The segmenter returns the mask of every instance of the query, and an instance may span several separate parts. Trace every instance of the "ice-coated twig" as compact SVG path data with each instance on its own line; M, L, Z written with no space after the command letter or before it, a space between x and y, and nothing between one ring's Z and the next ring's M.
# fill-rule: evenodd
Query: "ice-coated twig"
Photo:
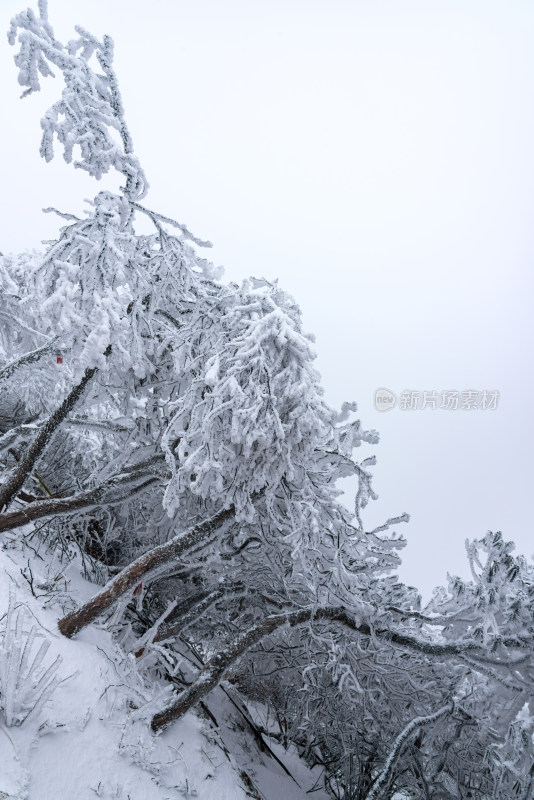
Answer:
M384 767L367 796L365 800L380 800L383 791L390 779L392 772L404 746L411 735L421 728L433 723L442 717L453 712L455 703L451 701L433 713L428 715L416 717L409 722L397 737L384 766Z

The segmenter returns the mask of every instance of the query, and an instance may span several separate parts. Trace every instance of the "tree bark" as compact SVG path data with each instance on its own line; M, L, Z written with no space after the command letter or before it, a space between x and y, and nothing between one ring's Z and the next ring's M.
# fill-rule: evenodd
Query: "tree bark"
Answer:
M71 637L93 621L110 607L119 597L142 581L148 574L179 557L184 553L202 543L211 535L227 520L235 516L235 510L233 508L222 510L208 520L191 527L187 532L175 537L168 542L149 551L138 558L125 568L116 576L97 594L78 609L68 614L59 621L58 626L61 632L67 637Z
M32 470L35 464L55 431L80 398L87 385L97 371L97 368L87 368L81 381L71 391L62 403L43 425L34 439L29 445L17 464L16 468L6 482L0 486L0 509L6 507L22 487L24 482Z

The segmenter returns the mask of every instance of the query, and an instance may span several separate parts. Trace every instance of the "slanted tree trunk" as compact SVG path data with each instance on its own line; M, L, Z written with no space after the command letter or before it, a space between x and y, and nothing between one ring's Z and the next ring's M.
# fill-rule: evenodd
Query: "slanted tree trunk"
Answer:
M5 483L0 486L0 509L6 507L19 491L55 431L79 400L89 382L97 371L97 368L87 368L82 379L70 392L61 404L46 421L19 460L12 474Z
M258 622L231 642L223 653L217 653L209 659L200 671L197 679L178 698L175 703L154 716L150 725L153 731L160 730L181 717L209 692L216 687L226 671L248 650L267 636L286 624L292 628L311 620L330 619L345 622L352 628L360 630L344 609L327 606L323 608L303 608L296 611L289 611L283 614L274 614ZM369 626L364 626L365 632L369 633Z
M175 703L157 714L152 718L151 727L155 733L181 717L209 692L218 685L224 674L244 653L267 636L284 625L294 627L314 619L330 619L343 609L326 607L317 609L304 609L270 616L262 620L240 635L230 644L224 652L219 652L209 659L201 670L197 678L186 690L181 693Z
M179 695L175 703L152 717L151 728L155 733L181 717L218 684L228 669L248 650L267 636L284 625L294 627L312 620L328 620L342 624L357 634L369 637L372 633L370 625L365 622L358 622L342 607L327 606L320 608L308 608L269 616L242 633L228 645L225 651L217 653L206 662L195 681ZM373 629L373 635L386 643L433 657L439 657L455 655L462 657L469 653L471 660L480 657L483 661L487 657L483 649L473 642L445 643L435 643L423 640L391 630ZM514 667L514 661L505 662L497 660L493 663L498 663L502 666ZM410 735L405 731L399 736Z
M189 550L205 542L227 520L235 515L234 507L220 511L209 519L192 527L186 532L175 537L168 542L153 549L139 557L108 582L102 590L78 609L63 617L58 624L60 630L66 637L71 637L93 621L110 607L119 597L138 584L148 575L167 563L171 562Z

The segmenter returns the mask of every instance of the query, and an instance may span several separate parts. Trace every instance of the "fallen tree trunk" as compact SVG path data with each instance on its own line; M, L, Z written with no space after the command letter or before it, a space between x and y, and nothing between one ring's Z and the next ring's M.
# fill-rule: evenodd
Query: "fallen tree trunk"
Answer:
M184 553L201 544L226 521L235 515L234 507L220 511L209 519L194 526L186 532L175 537L168 542L145 553L126 567L116 576L97 594L78 609L63 617L58 624L60 630L66 637L71 637L93 621L110 607L118 598L137 585L150 573L179 557Z

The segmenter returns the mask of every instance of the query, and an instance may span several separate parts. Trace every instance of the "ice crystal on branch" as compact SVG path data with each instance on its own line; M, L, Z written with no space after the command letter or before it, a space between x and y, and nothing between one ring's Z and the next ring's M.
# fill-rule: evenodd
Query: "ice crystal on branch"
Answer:
M74 165L99 179L113 167L126 177L125 193L132 200L142 199L148 188L144 173L133 151L132 141L124 118L122 101L113 67L113 40L107 35L101 43L81 27L76 28L79 38L71 41L65 46L55 39L53 30L48 22L46 0L39 2L39 17L30 8L13 18L8 36L10 44L20 44L14 61L19 69L18 82L26 88L23 97L40 90L40 77L54 76L51 65L59 69L66 83L61 98L46 113L41 123L43 133L40 152L47 162L52 160L54 135L63 146L65 162L71 163L75 146L81 151L81 158L74 161ZM94 55L102 71L97 73L89 63Z

